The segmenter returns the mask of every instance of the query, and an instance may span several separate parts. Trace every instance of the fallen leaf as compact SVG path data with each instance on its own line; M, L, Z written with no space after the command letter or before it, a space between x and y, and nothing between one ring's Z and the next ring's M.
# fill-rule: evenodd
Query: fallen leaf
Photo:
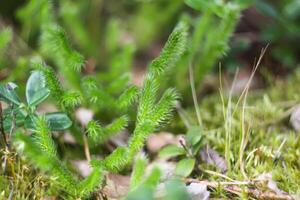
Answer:
M123 147L127 145L127 140L128 142L129 135L128 131L123 131L118 134L111 136L109 140L115 147L119 147L119 146Z
M155 160L149 165L148 166L146 170L146 174L150 174L150 173L153 169L155 167L159 168L162 174L161 175L161 181L167 180L173 177L175 173L176 165L176 164L177 163L168 161L161 159L157 159L159 160Z
M86 73L89 74L93 74L95 72L96 64L95 60L91 58L87 59L85 66L85 68L84 68Z
M81 176L86 177L90 174L92 170L88 162L89 161L83 160L73 160L75 161L71 161L71 162L77 170Z
M78 108L75 113L76 120L77 119L80 123L81 125L85 126L89 123L88 122L92 120L94 114L93 111L85 108Z
M123 198L129 191L130 181L130 177L128 176L123 176L123 175L108 173L110 174L106 175L106 184L102 191L106 195L107 199L113 200L115 199L117 200Z
M40 114L50 112L57 112L59 111L55 105L48 103L44 103L40 105L37 107L37 112Z
M192 199L193 200L208 200L210 195L210 193L207 189L207 185L206 185L202 183L191 183L191 184L187 186L187 190L190 195Z
M300 131L300 106L297 106L293 111L290 118L290 122L295 131Z
M63 135L63 138L66 143L72 144L76 144L76 141L73 135L69 132L65 132Z
M225 173L228 169L227 163L226 162L224 158L220 156L218 152L212 149L206 145L203 149L201 149L200 153L200 157L202 161L206 162L208 164L213 165L223 173Z
M259 175L257 179L257 180L266 181L267 183L267 185L268 189L269 189L274 192L278 195L284 195L289 194L279 189L276 182L273 180L272 175L271 173L264 173L260 175Z
M160 132L162 133L155 134L151 134L148 139L146 143L147 149L152 153L156 153L162 148L167 145L172 144L179 144L179 137L181 136L174 136L174 134L165 132Z

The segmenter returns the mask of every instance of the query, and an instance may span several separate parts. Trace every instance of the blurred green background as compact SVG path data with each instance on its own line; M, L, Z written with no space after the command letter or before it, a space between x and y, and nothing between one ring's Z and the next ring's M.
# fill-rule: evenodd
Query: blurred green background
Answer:
M37 51L41 24L53 17L58 24L64 28L74 48L84 56L90 65L86 73L92 72L93 68L109 70L110 66L115 64L117 56L127 56L118 52L126 51L128 56L132 56L132 62L127 61L125 68L130 69L138 75L147 65L148 61L152 59L157 55L173 28L179 20L185 17L192 18L202 14L187 6L183 0L88 0L84 1L74 0L55 0L51 1L53 8L53 16L48 16L45 6L45 1L4 0L0 2L0 29L10 26L13 33L13 44L7 50L6 55L11 59L1 59L0 71L0 78L5 79L14 67L23 65L26 60L24 56L28 55L30 51ZM214 61L212 68L217 71L219 61L225 70L232 74L237 67L244 68L252 68L253 60L258 57L260 50L269 44L263 67L273 75L282 76L294 70L298 65L300 57L300 0L294 0L257 0L253 0L247 8L242 11L238 24L228 44L229 48L225 55ZM10 78L15 80L17 76L23 76L18 74ZM201 43L196 44L201 51ZM139 83L138 76L136 80Z

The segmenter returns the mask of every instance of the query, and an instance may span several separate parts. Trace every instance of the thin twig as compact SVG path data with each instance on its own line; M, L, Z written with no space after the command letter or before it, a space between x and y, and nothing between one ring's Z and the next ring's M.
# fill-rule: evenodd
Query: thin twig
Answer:
M6 135L4 129L4 124L3 126L4 121L3 114L2 104L0 101L0 130L3 137L3 140L6 147L8 147L8 143L6 139Z
M189 184L190 183L198 183L206 185L208 188L213 189L217 189L221 187L226 191L232 194L239 195L243 193L245 193L249 196L256 199L261 200L295 200L291 195L287 194L277 194L273 192L267 191L263 191L256 188L253 188L258 181L243 181L223 182L209 181L205 180L201 181L196 179L186 179L185 182Z
M14 108L14 104L12 104L10 105L12 112L11 114L12 120L11 128L9 134L9 140L11 136L16 127L16 115L13 110ZM8 156L7 155L4 157L3 168L4 174L6 173L6 169ZM7 143L6 150L9 154L10 150L10 146L8 142Z
M236 182L236 181L225 175L220 173L209 170L204 170L202 171L211 175L217 176L228 180L232 182Z
M8 200L12 200L13 199L14 187L13 183L11 183L12 188L9 195Z
M88 162L92 161L91 160L91 158L90 154L88 141L86 135L87 134L83 134L84 149L85 155Z
M14 109L14 105L12 103L11 106L12 114L11 112L12 121L11 128L9 134L9 140L11 136L16 127L16 114L13 109ZM8 146L9 148L9 145Z

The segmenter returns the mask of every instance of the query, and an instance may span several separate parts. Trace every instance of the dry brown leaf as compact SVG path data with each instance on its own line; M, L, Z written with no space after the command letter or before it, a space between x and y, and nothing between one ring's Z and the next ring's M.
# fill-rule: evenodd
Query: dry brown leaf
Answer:
M161 181L167 180L173 177L175 173L176 165L176 163L174 162L167 161L163 159L157 159L159 160L155 160L149 165L148 166L146 170L146 174L150 174L150 173L153 169L153 168L157 167L161 172Z
M297 106L293 111L290 118L290 122L295 131L300 131L300 106Z
M211 165L213 165L223 173L225 173L228 169L227 163L226 162L224 158L220 156L218 152L212 149L206 145L200 152L200 156L201 160Z
M190 195L192 198L192 200L208 200L210 195L210 193L207 189L207 185L206 185L202 183L191 183L191 184L187 186L187 190Z
M86 177L90 174L92 170L88 162L89 161L83 160L73 160L75 161L71 161L71 162L77 170L81 176Z
M109 200L120 199L125 196L129 191L130 181L130 177L116 174L109 173L106 177L106 184L102 191Z
M148 139L146 143L147 149L152 153L156 153L162 148L167 145L172 144L179 144L179 137L181 136L175 136L174 134L166 132L160 132L162 133L155 134L151 134Z
M73 135L69 132L65 132L63 135L63 138L66 143L72 144L76 144L76 141Z
M262 181L266 181L268 189L269 189L274 192L278 195L284 195L289 194L279 189L276 182L274 180L273 182L272 174L270 173L265 173L260 175L259 175L257 179L258 180Z
M81 125L86 126L90 120L91 121L93 119L93 115L94 115L93 111L85 108L78 108L75 113L76 120L77 119L80 123Z

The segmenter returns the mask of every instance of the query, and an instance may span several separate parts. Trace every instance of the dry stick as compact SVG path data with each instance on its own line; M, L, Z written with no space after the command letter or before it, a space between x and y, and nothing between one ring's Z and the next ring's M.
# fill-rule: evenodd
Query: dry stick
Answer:
M12 187L12 188L9 195L8 200L12 200L13 199L14 187L13 183L11 183Z
M219 182L213 181L215 182L206 181L202 181L195 179L186 179L185 182L189 184L190 183L198 183L206 185L208 188L212 189L216 189L220 188L220 186L226 191L232 194L238 195L242 193L245 193L251 197L256 199L263 200L295 200L291 195L287 194L277 194L273 192L265 192L258 189L248 188L241 188L241 186L251 186L255 185L255 181L243 181L223 182Z
M13 132L16 127L16 115L13 110L14 108L14 104L12 104L10 105L12 112L11 114L12 120L11 128L9 134L9 140ZM3 170L5 175L6 170L7 160L7 156L5 156L3 164L3 167L4 169ZM7 143L6 150L9 154L10 150L10 147L8 141Z
M190 157L192 157L192 153L191 152L187 147L184 141L183 142L184 138L183 140L181 139L180 138L179 142L182 147Z
M237 182L237 181L225 175L214 171L208 170L203 170L203 172L204 172L211 175L220 177L224 179L226 179L232 182Z
M4 122L3 115L2 103L0 101L0 130L3 137L3 140L6 147L8 147L8 142L7 142L5 133L3 123Z
M12 112L11 114L12 120L12 124L9 134L9 140L11 136L16 127L16 114L13 110L14 108L14 104L11 104L11 108Z
M83 133L83 138L84 146L84 150L87 161L90 162L91 161L91 157L90 154L88 141L87 137L85 133ZM84 129L83 127L82 129Z
M89 163L91 160L91 158L89 148L88 142L87 138L85 134L83 134L84 148L86 158Z

